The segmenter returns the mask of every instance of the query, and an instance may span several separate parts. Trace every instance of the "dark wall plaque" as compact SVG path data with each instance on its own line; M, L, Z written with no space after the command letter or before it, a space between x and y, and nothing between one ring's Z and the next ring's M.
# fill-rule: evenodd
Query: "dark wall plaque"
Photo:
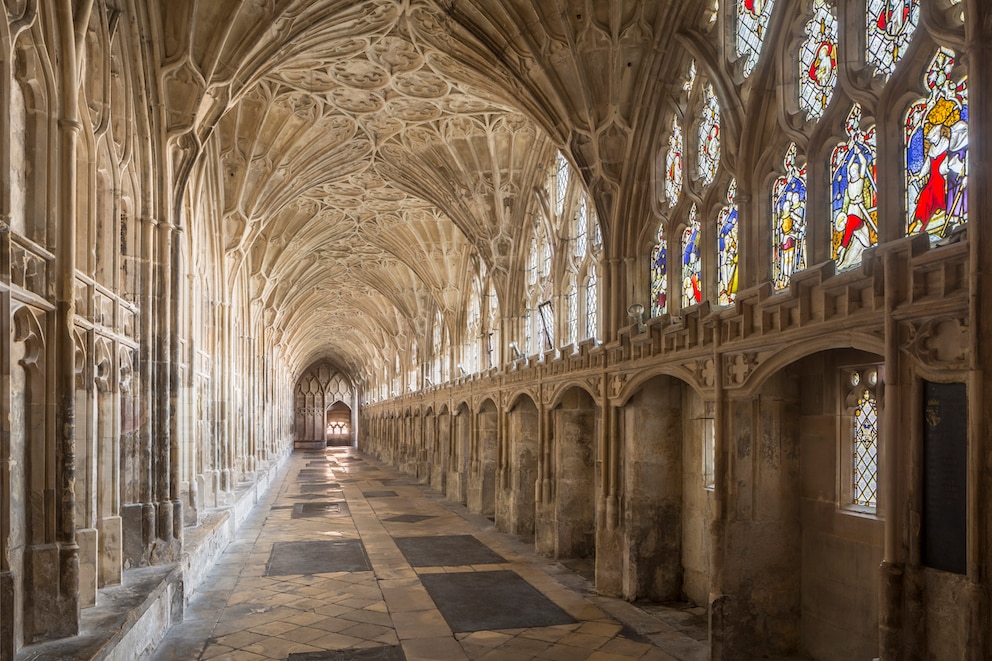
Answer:
M965 383L947 384L924 382L923 423L924 456L923 495L923 561L925 565L940 570L962 574L966 574L967 524L967 405Z

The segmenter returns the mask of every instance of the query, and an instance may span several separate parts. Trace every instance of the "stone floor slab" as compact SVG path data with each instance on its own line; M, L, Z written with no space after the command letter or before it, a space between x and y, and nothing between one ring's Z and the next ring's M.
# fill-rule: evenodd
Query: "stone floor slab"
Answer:
M359 540L321 540L317 541L275 542L266 569L265 576L273 576L303 574L318 574L336 572L370 571L371 565L363 543Z
M395 543L411 565L415 567L437 567L505 563L505 559L471 535L434 535L430 536L405 537L395 538Z
M575 619L542 594L513 571L505 571L431 574L421 576L422 582L453 632L464 632L539 627L576 623Z

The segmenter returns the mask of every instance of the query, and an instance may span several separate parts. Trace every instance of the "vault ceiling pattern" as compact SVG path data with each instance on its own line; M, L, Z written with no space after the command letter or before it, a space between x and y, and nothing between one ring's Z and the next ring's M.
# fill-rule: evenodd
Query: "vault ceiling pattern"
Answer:
M319 358L332 357L358 377L369 374L372 365L424 342L435 309L440 309L454 337L473 273L490 274L502 301L518 266L513 248L536 208L537 196L558 146L572 141L587 181L615 187L621 162L627 157L636 96L632 79L619 86L611 68L630 69L654 43L655 24L668 16L666 3L599 3L583 17L585 2L440 2L408 0L325 1L283 0L187 0L167 3L162 10L163 89L168 99L167 126L180 150L175 166L178 181L192 161L191 178L215 178L222 209L214 219L191 218L220 241L229 289L236 273L247 274L251 298L265 306L266 320L290 349L298 369ZM606 164L593 172L588 163Z

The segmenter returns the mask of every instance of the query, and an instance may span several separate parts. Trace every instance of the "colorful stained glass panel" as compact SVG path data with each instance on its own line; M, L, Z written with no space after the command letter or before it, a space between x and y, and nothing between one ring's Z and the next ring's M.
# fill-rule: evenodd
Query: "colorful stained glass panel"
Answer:
M855 103L845 123L848 140L837 145L832 152L830 161L831 183L831 213L832 255L838 270L847 270L860 264L864 250L878 243L875 126L865 131L860 130L861 106Z
M702 302L703 295L701 279L702 275L700 249L700 225L697 218L696 206L694 203L690 209L687 225L682 235L682 307L688 307Z
M737 184L735 179L729 184L727 196L728 204L722 208L718 215L717 222L718 252L718 304L723 305L729 305L735 300L738 286L738 209L735 201Z
M876 75L888 80L912 39L919 21L920 7L920 0L867 0L866 9L866 58L868 65L874 67Z
M774 5L774 0L737 0L737 17L736 48L737 56L743 60L743 71L745 78L753 72L762 48L766 30Z
M799 104L808 119L819 119L828 105L837 82L837 21L835 13L827 4L826 0L813 0L813 17L805 25L806 36L800 48L799 65Z
M930 96L913 104L906 115L905 132L906 148L907 234L928 233L932 241L937 241L967 221L968 117L967 79L956 82L951 78L954 61L954 52L941 48L932 61L924 79Z
M720 159L720 109L719 102L714 92L712 85L707 85L704 91L702 112L698 130L698 166L699 176L703 185L709 185L715 178Z
M650 271L651 297L651 316L658 316L665 313L667 309L667 293L668 289L667 266L667 243L663 230L659 228L658 241L652 252Z
M668 142L668 148L665 160L665 195L670 207L676 206L682 189L684 163L682 130L677 118L673 118L671 133Z
M787 150L784 162L785 174L777 179L773 186L771 200L773 213L772 226L772 270L773 282L776 289L783 289L790 284L793 274L806 268L806 165L798 166L796 162L796 147L793 142Z

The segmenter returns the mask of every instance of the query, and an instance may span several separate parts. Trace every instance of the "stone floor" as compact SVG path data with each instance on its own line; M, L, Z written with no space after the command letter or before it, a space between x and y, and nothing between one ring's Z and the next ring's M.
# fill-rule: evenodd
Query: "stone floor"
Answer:
M202 659L318 661L371 660L443 661L451 659L596 661L637 659L691 661L705 659L705 612L685 605L651 605L650 610L594 594L587 579L556 562L537 556L526 541L498 532L487 518L476 516L402 474L349 448L331 448L325 451L296 451L284 473L240 530L186 610L185 620L170 631L154 656L157 660Z

